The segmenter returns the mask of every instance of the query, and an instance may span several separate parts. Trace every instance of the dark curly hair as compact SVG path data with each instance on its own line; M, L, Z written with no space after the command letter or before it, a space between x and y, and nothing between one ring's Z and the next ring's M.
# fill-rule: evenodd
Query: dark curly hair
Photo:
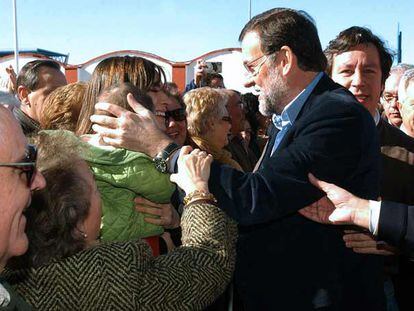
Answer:
M27 253L20 257L11 260L11 267L37 267L47 264L52 261L70 256L84 249L86 245L83 235L77 227L87 216L90 208L90 194L92 190L85 179L80 176L77 166L83 160L80 156L81 148L77 140L69 136L66 131L43 131L34 139L38 144L39 151L38 156L38 167L46 180L47 186L42 190L34 193L31 204L25 212L27 220L26 230L29 241L29 248Z
M348 51L360 44L373 44L376 48L379 54L382 76L382 84L384 84L389 75L393 60L393 53L378 36L374 35L368 28L362 27L354 26L344 30L334 39L330 41L324 52L328 61L326 72L331 77L334 56Z

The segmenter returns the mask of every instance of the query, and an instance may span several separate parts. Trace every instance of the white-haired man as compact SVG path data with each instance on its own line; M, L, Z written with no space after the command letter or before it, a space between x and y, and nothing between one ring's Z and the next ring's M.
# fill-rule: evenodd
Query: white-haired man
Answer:
M398 91L398 95L400 99L399 104L399 109L401 113L402 119L402 123L400 129L409 136L414 137L414 69L409 69L411 70L406 71L402 77L400 82Z
M388 123L396 127L400 127L402 123L402 118L399 109L399 102L398 89L400 81L402 77L406 71L414 68L413 65L401 63L392 67L389 74L389 77L386 79L384 89L381 98L381 103L383 107L384 111L382 117L388 121Z

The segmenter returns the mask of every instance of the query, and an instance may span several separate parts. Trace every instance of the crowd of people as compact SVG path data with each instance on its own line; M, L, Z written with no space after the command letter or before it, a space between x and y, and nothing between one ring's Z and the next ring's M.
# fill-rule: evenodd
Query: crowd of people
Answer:
M414 250L414 65L405 64L393 65L393 53L379 37L367 28L354 26L340 32L323 51L314 20L305 12L281 7L258 14L246 24L240 35L244 66L248 74L245 86L255 88L260 96L225 88L225 82L220 74L208 71L204 60L198 60L193 79L181 93L175 84L167 81L162 67L144 58L131 56L108 57L97 65L89 81L68 84L59 64L50 60L35 60L28 63L16 74L9 68L10 92L0 94L0 259L0 310L129 310L137 309L160 310L412 310L411 287L414 283L414 267L410 261Z

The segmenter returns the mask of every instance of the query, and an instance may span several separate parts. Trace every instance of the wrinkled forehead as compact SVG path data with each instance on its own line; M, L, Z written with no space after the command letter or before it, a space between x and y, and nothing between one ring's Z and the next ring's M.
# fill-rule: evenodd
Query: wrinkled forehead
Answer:
M27 140L23 134L22 129L9 110L3 107L0 107L0 146L1 144L0 153L0 161L5 162L15 162L20 160L24 157L27 143Z

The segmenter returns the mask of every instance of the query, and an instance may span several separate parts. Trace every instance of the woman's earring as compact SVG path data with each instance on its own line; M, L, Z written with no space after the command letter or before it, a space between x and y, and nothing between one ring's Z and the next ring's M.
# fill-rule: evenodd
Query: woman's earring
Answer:
M87 239L88 235L84 232L80 230L79 231L84 239Z

